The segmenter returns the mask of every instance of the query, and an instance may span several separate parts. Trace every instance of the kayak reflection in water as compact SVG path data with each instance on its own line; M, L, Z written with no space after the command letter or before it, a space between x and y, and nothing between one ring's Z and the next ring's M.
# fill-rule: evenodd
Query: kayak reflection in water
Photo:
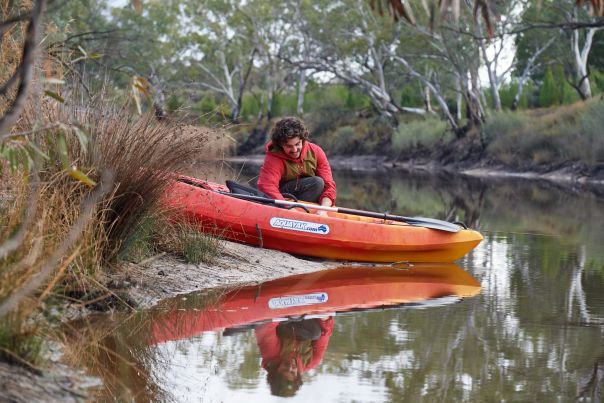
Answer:
M267 370L267 379L273 395L286 397L294 396L302 383L302 373L314 368L320 363L327 348L329 340L333 330L333 316L325 319L316 318L298 321L274 322L258 326L255 330L257 341L262 358L262 367Z

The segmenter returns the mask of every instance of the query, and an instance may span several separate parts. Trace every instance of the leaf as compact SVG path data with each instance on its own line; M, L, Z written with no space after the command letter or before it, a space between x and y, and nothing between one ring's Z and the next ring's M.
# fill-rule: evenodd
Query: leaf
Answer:
M138 92L133 89L133 96L137 109L138 114L141 115L142 115L142 109L140 97L138 93Z
M70 165L68 156L68 152L66 140L64 135L62 132L57 135L56 140L57 152L60 159L64 168L66 169L71 166Z
M73 129L76 136L80 144L81 150L82 150L84 154L86 154L88 149L89 137L87 133L82 129L78 126L73 126Z
M68 170L68 175L76 180L89 186L92 187L96 186L96 182L84 173L76 168L77 167L73 166Z
M141 85L139 84L133 84L133 86L139 90L141 92L147 97L151 96L150 95L147 89Z
M47 154L40 149L35 143L31 142L29 142L27 146L30 151L31 154L36 154L47 160L51 159L50 158Z
M43 82L47 84L51 84L64 85L65 83L65 81L57 78L51 77L47 78L45 78L44 77Z
M47 90L44 91L45 95L46 95L62 103L65 103L65 101L60 95L55 92Z

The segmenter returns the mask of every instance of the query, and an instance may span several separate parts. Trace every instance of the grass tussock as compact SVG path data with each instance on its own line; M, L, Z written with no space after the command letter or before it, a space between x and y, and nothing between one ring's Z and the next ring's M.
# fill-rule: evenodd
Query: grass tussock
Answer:
M202 263L211 264L222 251L222 241L220 237L210 235L201 232L191 224L184 222L180 222L164 226L165 230L161 233L161 239L156 239L156 244L164 251L181 256L189 263L197 264Z
M567 161L583 163L588 166L604 161L604 138L601 134L604 123L604 101L599 97L586 102L580 102L555 108L529 111L503 112L493 115L484 126L484 133L487 156L493 160L509 164L517 164L519 160L538 165L556 164Z

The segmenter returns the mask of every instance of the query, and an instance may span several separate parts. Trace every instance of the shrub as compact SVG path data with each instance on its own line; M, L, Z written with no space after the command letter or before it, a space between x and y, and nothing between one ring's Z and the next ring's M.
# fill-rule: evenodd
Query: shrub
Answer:
M410 122L401 124L397 127L392 136L392 149L395 154L399 154L406 150L419 147L424 147L428 148L432 147L439 141L444 140L447 135L447 123L431 115L429 115Z
M197 264L203 262L210 263L219 255L220 249L220 240L217 238L200 232L188 230L183 233L182 246L182 254L188 262Z
M561 163L569 161L578 161L588 164L593 164L604 159L604 140L601 135L601 129L604 124L604 106L601 101L595 99L589 102L577 102L571 105L555 108L513 113L509 112L504 112L492 115L484 127L484 137L487 143L487 155L495 160L510 164L517 164L524 161L529 161L536 165Z
M591 103L589 105L579 119L579 137L585 140L585 145L582 151L589 163L604 162L604 137L602 133L604 126L604 104L602 99Z
M539 95L539 105L542 107L549 107L555 105L559 105L562 100L562 93L560 89L558 84L554 78L554 75L551 68L548 67L546 70L543 81L540 88Z

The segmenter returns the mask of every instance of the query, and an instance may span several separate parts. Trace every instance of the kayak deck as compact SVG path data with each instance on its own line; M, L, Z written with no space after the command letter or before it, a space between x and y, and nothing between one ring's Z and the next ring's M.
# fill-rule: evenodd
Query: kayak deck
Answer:
M312 208L309 213L299 208L289 210L272 205L252 202L228 196L222 192L229 192L225 186L188 178L186 182L174 181L166 194L164 203L203 232L227 239L265 248L275 249L294 254L328 259L373 262L451 262L464 256L478 245L483 238L478 232L466 228L454 233L410 225L405 223L328 211L326 216L318 216Z

